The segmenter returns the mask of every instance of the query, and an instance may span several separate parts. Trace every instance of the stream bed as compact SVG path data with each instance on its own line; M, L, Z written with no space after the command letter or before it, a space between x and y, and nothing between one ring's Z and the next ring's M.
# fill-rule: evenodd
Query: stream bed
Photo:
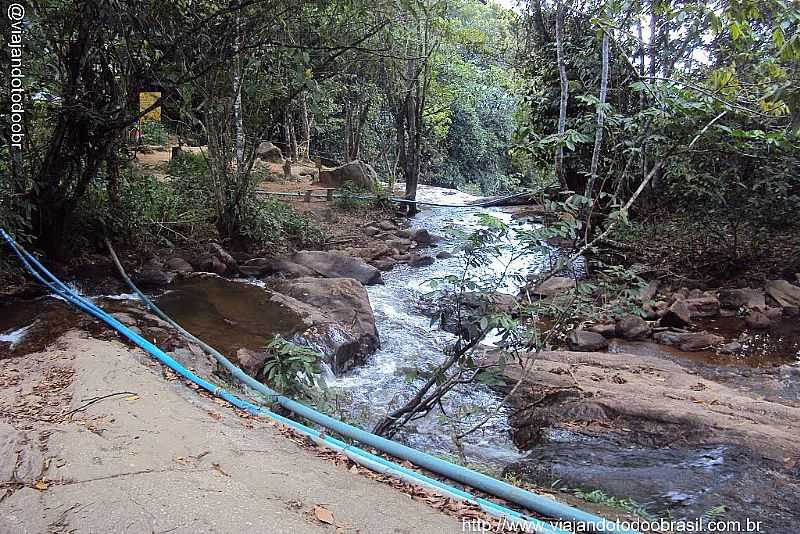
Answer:
M800 497L800 464L780 466L734 444L723 443L700 446L645 447L627 442L624 435L588 436L578 431L551 429L531 450L521 451L514 444L508 419L511 408L500 404L502 395L485 385L478 383L457 388L444 398L440 409L398 434L401 441L435 455L454 459L458 451L451 436L477 423L488 410L494 415L481 429L464 440L464 453L469 465L498 474L509 472L535 483L590 491L598 489L616 497L633 499L654 517L693 518L724 505L731 518L771 516L772 532L794 532L783 527L798 519L792 505ZM443 349L455 338L430 323L424 298L432 278L463 272L463 235L479 226L478 213L489 213L520 229L525 225L500 208L426 209L418 214L411 224L443 238L427 253L450 252L453 256L416 269L402 264L383 274L385 284L367 287L382 347L361 366L326 381L336 394L330 406L333 414L368 429L408 398L444 358ZM283 319L283 310L264 299L262 286L246 280L231 281L198 277L179 282L158 297L160 305L186 328L232 356L240 348L259 349L276 333L289 334L293 324ZM614 342L610 351L652 354L693 366L701 376L754 388L760 386L760 374L780 365L798 361L800 332L794 323L782 326L772 339L767 333L756 339L761 348L745 360L728 361L713 353L689 355L647 342ZM50 297L8 306L0 305L0 355L46 333L82 324L65 304ZM549 267L549 257L530 256L523 262L505 255L488 266L486 274L506 269L521 276ZM463 205L476 198L453 190L420 186L419 199L431 202ZM764 390L764 398L775 396L790 406L800 402L800 376L779 382L786 388ZM710 329L725 332L734 320L707 325ZM516 293L514 283L499 290Z

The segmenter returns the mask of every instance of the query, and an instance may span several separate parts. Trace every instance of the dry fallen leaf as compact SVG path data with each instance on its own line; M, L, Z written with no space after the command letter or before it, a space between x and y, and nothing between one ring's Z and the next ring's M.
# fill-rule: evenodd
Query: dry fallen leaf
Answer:
M34 485L33 487L38 490L41 491L47 490L49 486L44 480L38 480Z
M325 508L319 505L314 505L314 511L315 517L321 522L331 525L333 525L335 522L333 514Z
M222 468L220 464L216 463L212 463L212 467L221 474L226 477L230 477L230 474L226 473Z
M130 396L126 397L126 400L131 401L135 401L139 399L140 398L138 395L134 394L135 395L128 395Z

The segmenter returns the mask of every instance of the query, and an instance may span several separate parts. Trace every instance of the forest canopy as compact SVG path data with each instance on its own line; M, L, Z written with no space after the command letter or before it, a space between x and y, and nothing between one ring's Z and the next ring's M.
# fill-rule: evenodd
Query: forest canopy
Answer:
M18 103L23 114L4 113L0 224L54 257L69 257L75 245L72 235L111 227L130 234L134 230L112 220L143 187L128 172L131 132L146 113L160 106L164 132L182 144L207 146L209 185L206 197L220 238L242 241L253 237L253 219L259 215L252 193L259 180L255 154L262 141L276 142L292 160L322 160L331 165L358 159L373 165L384 184L405 183L405 195L413 199L419 182L490 195L556 185L590 207L590 228L601 227L605 219L662 213L664 221L685 214L717 236L715 250L734 262L757 249L771 227L785 225L799 205L798 133L800 129L799 12L796 3L778 0L666 1L525 1L509 6L490 0L311 1L173 2L118 0L49 0L32 4L5 34L4 63L21 67L25 77L6 79L6 87L21 83L23 91L4 94L4 111ZM138 106L143 90L161 94L149 110Z

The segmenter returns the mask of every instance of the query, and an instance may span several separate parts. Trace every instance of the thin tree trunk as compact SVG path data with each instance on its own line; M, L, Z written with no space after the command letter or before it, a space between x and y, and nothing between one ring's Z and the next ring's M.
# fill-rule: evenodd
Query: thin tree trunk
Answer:
M645 46L643 38L643 30L641 16L637 17L637 34L639 45L640 77L643 81L645 77ZM642 180L646 177L647 169L646 144L647 135L645 135L641 146L640 147L640 172ZM645 92L641 91L639 96L640 100L640 111L644 110L646 106L646 99ZM621 192L621 183L616 189ZM625 179L624 175L619 179L623 180Z
M568 99L568 81L566 72L563 48L563 43L562 28L564 16L564 10L563 6L560 2L557 9L555 31L557 58L561 87L561 92L559 109L558 130L558 135L563 136L565 129L567 101ZM559 181L562 190L567 190L568 186L564 175L563 166L563 144L559 143L555 151L555 172Z
M233 75L233 83L234 99L233 108L235 136L235 147L237 176L241 173L244 160L245 138L244 134L241 90L242 86L241 57L239 51L241 44L241 38L239 24L239 17L238 12L235 20L236 28L236 45Z
M602 68L600 86L599 103L597 111L597 120L595 142L591 161L590 176L586 186L585 195L590 200L593 196L594 185L597 179L600 154L602 146L604 118L605 113L604 108L607 99L609 68L609 37L607 32L604 32L602 43Z
M300 155L302 159L308 159L310 150L310 126L307 102L306 101L306 95L303 91L300 96L300 104L302 136L302 142L300 150Z

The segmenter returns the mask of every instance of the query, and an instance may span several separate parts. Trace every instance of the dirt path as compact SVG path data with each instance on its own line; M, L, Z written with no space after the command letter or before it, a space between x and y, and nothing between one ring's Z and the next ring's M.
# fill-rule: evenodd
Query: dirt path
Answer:
M84 332L70 331L46 351L0 361L0 533L79 532L360 532L364 533L461 532L461 522L393 489L312 454L278 432L273 424L241 416L219 401L196 394L178 380L165 379L163 369L140 351L116 342L91 338ZM334 525L323 524L313 512L316 505L333 513ZM65 418L65 414L96 397L117 393Z

